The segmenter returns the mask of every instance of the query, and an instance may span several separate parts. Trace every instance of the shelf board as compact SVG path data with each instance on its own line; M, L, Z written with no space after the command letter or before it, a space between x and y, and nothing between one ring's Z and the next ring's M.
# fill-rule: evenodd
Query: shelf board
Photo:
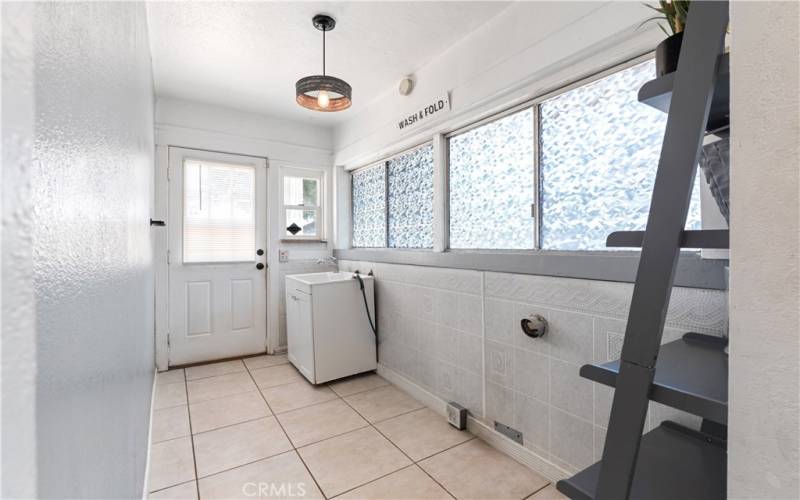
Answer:
M657 361L654 381L651 388L650 399L665 405L691 413L727 426L728 394L728 356L724 351L728 341L723 338L694 333L686 333L681 339L662 345ZM614 387L619 370L619 359L608 363L583 365L580 370L580 375L585 378Z
M718 75L711 105L706 129L711 132L728 126L730 113L729 108L730 93L729 82L730 78L729 61L729 54L720 55ZM664 112L668 112L671 99L675 73L673 72L645 83L640 89L638 95L639 101Z
M665 420L658 428L643 436L640 447L631 489L630 499L640 500L677 499L699 499L710 500L726 498L726 445L724 441ZM557 482L557 490L574 500L585 500L594 499L601 466L600 461L570 478Z
M724 249L729 249L729 230L684 230L682 236L680 247L685 248ZM607 238L606 247L642 247L645 231L618 231L611 233Z

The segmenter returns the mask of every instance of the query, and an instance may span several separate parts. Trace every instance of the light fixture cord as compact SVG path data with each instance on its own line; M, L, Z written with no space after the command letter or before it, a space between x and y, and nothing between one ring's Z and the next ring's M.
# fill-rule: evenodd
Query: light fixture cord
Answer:
M326 74L326 29L323 29L323 76L327 75Z

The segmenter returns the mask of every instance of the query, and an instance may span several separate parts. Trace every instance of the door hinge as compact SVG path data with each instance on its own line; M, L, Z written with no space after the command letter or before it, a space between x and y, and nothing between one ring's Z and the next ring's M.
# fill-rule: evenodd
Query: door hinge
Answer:
M170 181L171 179L171 170L169 165L167 165L167 180Z
M167 336L167 346L170 347L171 347L171 343L170 334L168 331Z
M171 262L171 254L170 250L167 250L167 264L169 265Z

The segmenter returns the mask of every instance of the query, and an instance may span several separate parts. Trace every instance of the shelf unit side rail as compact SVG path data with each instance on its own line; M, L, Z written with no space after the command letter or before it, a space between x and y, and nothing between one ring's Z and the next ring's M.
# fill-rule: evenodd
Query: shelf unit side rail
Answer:
M602 500L629 499L644 424L649 404L649 394L667 312L695 175L717 75L718 56L722 52L724 36L728 21L728 2L693 2L688 18L674 84L662 149L632 298L620 362L620 366L595 497Z

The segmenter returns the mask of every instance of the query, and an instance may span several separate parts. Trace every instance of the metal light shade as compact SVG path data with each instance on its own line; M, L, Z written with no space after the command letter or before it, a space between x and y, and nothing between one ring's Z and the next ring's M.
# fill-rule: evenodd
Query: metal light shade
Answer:
M349 108L351 105L352 88L347 82L335 77L324 75L313 75L301 79L296 82L296 102L300 105L308 109L325 112L331 112L340 111ZM321 92L326 92L329 96L329 103L327 107L321 106L318 99Z

